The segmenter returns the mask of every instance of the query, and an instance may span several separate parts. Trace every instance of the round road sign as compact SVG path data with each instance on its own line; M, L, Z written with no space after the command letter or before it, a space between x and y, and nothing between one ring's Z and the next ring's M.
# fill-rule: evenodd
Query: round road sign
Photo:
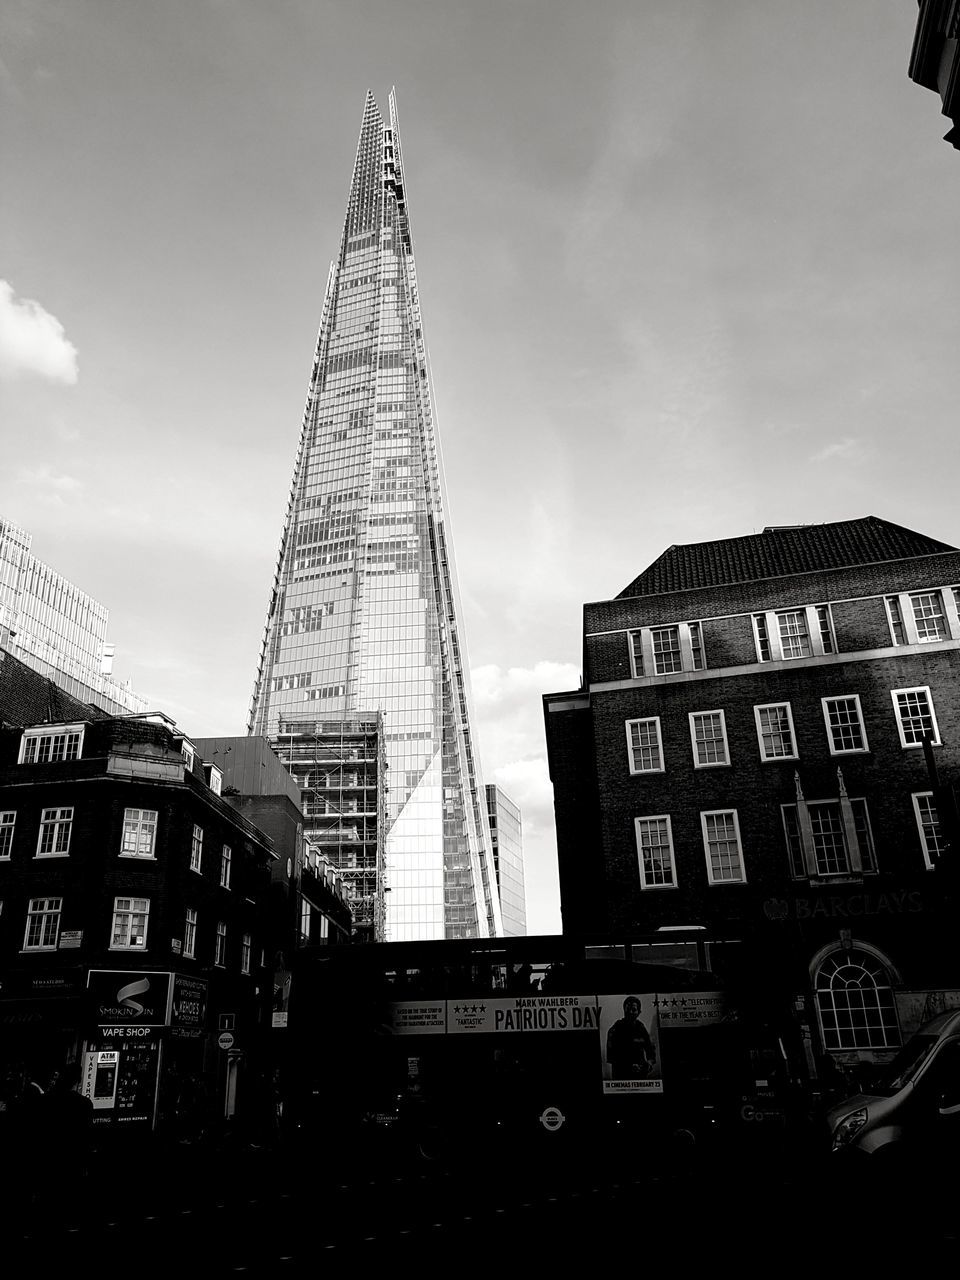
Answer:
M223 1050L229 1050L234 1044L234 1035L228 1031L224 1031L219 1037L218 1041L219 1047Z
M541 1114L539 1118L542 1126L549 1132L557 1131L565 1123L565 1117L561 1111L556 1106L548 1106Z

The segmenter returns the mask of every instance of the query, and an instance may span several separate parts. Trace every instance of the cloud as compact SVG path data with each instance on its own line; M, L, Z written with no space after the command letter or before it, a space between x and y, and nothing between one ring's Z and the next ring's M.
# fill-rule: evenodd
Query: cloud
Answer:
M46 466L35 468L20 468L17 473L17 479L19 483L30 486L39 491L39 498L49 504L62 505L66 496L78 493L83 487L83 483L75 477L65 474L55 474Z
M485 778L504 766L546 755L541 694L579 687L580 671L571 664L541 661L530 667L512 667L505 670L493 663L471 670L471 684Z
M499 787L520 807L524 834L527 838L545 833L552 834L554 825L553 794L546 758L542 756L532 759L517 760L495 768L492 777L486 779Z
M12 378L24 374L32 374L70 385L76 384L78 376L77 349L66 337L63 325L37 302L16 297L12 287L6 280L0 280L0 378Z
M810 461L815 462L822 462L843 457L848 458L857 456L861 451L860 440L850 437L845 437L828 444L812 455Z

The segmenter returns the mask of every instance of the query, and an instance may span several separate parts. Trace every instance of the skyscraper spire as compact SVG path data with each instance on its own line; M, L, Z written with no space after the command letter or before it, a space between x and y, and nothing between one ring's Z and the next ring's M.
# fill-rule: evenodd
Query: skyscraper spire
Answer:
M479 766L470 726L469 685L452 548L444 518L445 500L406 200L395 91L390 93L388 125L368 90L338 259L331 265L248 727L249 732L269 737L298 777L303 788L307 838L333 846L347 885L354 884L357 910L378 937L386 888L386 938L471 937L503 932ZM388 773L378 864L365 833L351 838L353 804L370 806L369 783L356 782L357 796L332 778L329 750L306 745L376 713L382 714Z

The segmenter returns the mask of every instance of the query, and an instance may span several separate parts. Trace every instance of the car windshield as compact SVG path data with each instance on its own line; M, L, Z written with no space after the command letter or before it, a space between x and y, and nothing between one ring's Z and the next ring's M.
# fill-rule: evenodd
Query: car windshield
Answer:
M937 1041L936 1037L919 1035L912 1038L889 1063L879 1069L872 1085L876 1093L887 1096L897 1092L911 1079L920 1065L929 1055Z

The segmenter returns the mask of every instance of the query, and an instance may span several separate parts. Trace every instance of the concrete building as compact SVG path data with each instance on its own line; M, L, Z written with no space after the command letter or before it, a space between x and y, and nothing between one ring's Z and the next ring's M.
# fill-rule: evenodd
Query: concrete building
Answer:
M522 837L521 809L495 784L487 784L485 789L492 847L505 936L523 936L527 934Z
M584 607L584 675L580 689L544 696L546 735L554 790L564 932L633 932L693 926L737 931L747 941L748 983L770 1010L798 1022L811 1072L827 1053L842 1065L887 1058L924 1018L960 999L960 965L956 953L957 904L950 885L956 826L954 788L960 775L960 550L873 516L826 525L765 529L761 534L670 548L616 597Z
M331 266L260 655L248 728L253 736L267 737L290 768L315 754L322 765L338 719L353 727L360 719L381 714L388 784L377 851L365 849L363 866L351 866L352 840L339 845L339 869L355 898L364 929L382 940L495 936L503 931L478 756L472 735L469 678L417 279L395 97L391 92L387 120L368 92L339 251ZM301 805L309 821L328 800L342 812L373 795L332 797L325 779L323 796L305 794Z
M107 641L108 612L105 607L31 554L32 535L0 516L0 647L65 689L72 696L112 714L146 711L149 702L131 690L129 682L118 681L112 674L114 646Z
M350 941L353 930L351 912L343 882L336 865L309 836L300 807L302 790L265 739L246 737L197 738L194 743L203 758L222 772L223 798L269 837L278 856L272 867L271 935L278 951L274 960L279 971L289 970L289 952L301 945L336 944Z

